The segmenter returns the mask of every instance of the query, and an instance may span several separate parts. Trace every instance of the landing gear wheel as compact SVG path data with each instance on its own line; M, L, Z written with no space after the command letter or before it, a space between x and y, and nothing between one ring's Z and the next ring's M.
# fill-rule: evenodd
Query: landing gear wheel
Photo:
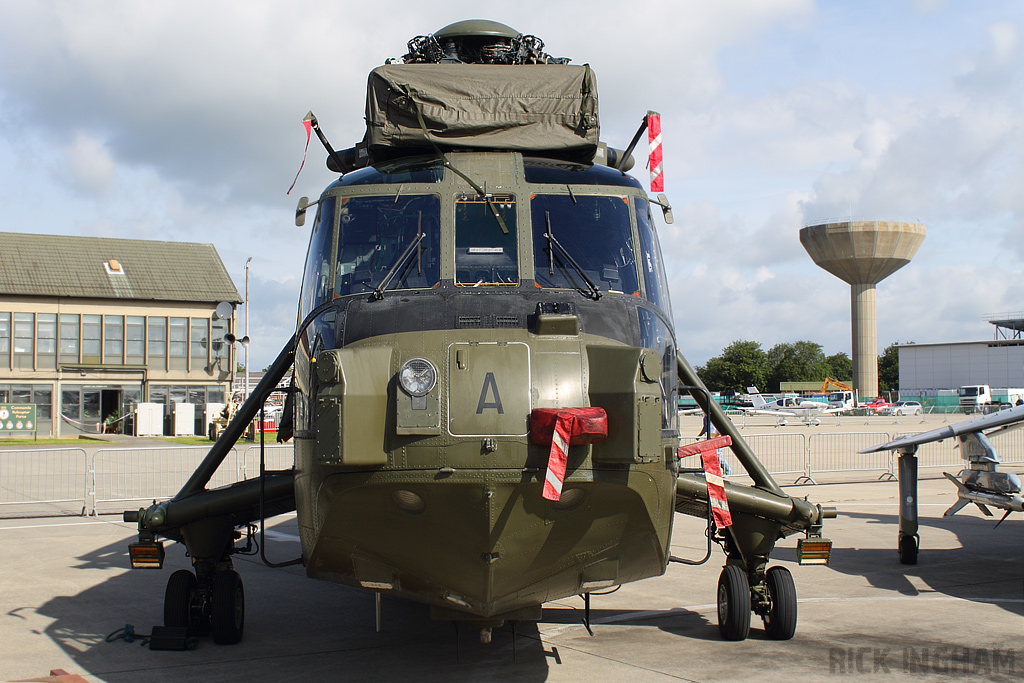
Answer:
M770 606L768 612L762 616L766 634L770 638L776 640L789 640L794 636L797 622L797 598L795 584L790 572L786 567L777 566L771 568L767 571L765 581L770 602Z
M901 564L908 565L917 565L918 546L917 539L914 535L908 535L899 536L898 551Z
M739 641L746 639L749 633L751 609L750 589L747 574L739 567L735 565L726 565L721 573L718 586L717 608L720 633L725 640Z
M199 620L193 609L193 603L196 597L197 579L192 571L182 569L174 572L169 578L165 592L164 611L164 625L168 627L188 627L195 630Z
M244 593L241 578L233 569L218 573L215 577L212 587L211 604L211 619L212 635L215 642L219 644L235 644L241 640L244 628Z

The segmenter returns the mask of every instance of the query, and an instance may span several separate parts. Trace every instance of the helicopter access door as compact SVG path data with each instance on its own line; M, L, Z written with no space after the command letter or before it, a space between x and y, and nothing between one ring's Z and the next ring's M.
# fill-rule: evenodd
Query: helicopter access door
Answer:
M449 430L455 436L525 436L528 432L527 418L531 410L531 392L530 351L526 343L518 342L482 342L478 343L454 343L449 346Z

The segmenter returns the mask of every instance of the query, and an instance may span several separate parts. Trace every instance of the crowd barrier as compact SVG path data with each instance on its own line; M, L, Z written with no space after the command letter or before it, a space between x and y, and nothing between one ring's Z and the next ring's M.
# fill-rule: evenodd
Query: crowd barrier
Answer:
M88 453L82 448L17 450L0 450L0 514L51 515L116 513L133 506L146 506L155 501L170 499L179 491L209 451L207 447L170 446L149 448L107 448ZM207 486L213 488L260 476L260 446L249 446L241 450L233 447ZM290 469L293 465L293 449L291 444L274 444L265 446L265 463L268 470Z
M208 447L171 446L152 448L103 448L88 454L83 448L0 450L0 515L90 515L112 513L172 497L184 484L208 452ZM897 455L889 451L860 455L861 450L918 432L814 433L777 433L744 435L745 440L772 475L784 483L818 483L815 477L833 473L865 474L874 479L894 479ZM260 445L233 448L208 484L212 488L259 476ZM965 464L954 447L955 439L921 445L917 452L919 468L962 468ZM1006 464L1024 464L1024 429L1003 431L989 438ZM290 469L294 463L292 444L265 445L265 462L268 470ZM721 454L731 468L735 478L744 476L742 467L730 449L722 449ZM688 437L682 443L696 442L697 437Z
M816 433L810 435L793 433L775 433L743 435L744 439L773 477L780 479L780 483L818 483L816 476L834 473L863 473L879 480L895 479L898 454L892 451L861 454L862 450L906 436L921 433L921 431L891 433L883 432ZM918 446L917 453L919 469L942 468L953 468L957 471L966 466L954 444L955 438ZM1024 430L1006 430L989 437L1004 464L1024 464ZM744 477L745 473L735 455L727 448L719 452L732 469L732 477ZM683 445L701 440L697 436L682 439Z
M82 448L60 448L55 449L13 450L0 450L0 513L6 513L14 509L28 513L40 513L51 511L60 514L86 514L89 484L89 458Z

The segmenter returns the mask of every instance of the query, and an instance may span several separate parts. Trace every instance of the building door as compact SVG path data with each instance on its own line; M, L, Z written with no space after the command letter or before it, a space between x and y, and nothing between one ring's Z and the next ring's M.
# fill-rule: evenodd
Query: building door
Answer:
M101 390L97 388L83 388L81 392L82 420L81 421L83 430L94 433L98 431L97 426L102 420L101 412Z
M100 391L100 419L101 423L105 423L109 417L115 420L121 418L121 388L113 389L105 388ZM116 431L120 432L123 422L119 421L112 425Z

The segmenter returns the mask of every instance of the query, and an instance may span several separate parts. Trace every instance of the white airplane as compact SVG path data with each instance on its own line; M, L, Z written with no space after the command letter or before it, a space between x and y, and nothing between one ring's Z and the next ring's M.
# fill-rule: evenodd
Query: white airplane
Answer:
M827 404L808 400L793 396L785 396L767 402L755 387L748 387L749 394L753 407L745 408L741 407L739 410L746 413L770 415L778 417L780 426L786 424L786 417L796 417L808 424L820 424L820 416L824 414L833 414L842 412L845 408L829 408Z
M970 503L974 503L987 516L992 516L988 506L1006 510L1000 523L1012 512L1024 512L1024 499L1020 477L1014 473L998 471L998 465L1002 460L987 437L1024 426L1024 406L1018 406L919 434L904 437L859 452L870 453L885 450L899 451L900 523L898 547L901 563L915 565L919 543L917 515L917 449L920 445L949 438L955 438L962 457L969 465L956 476L944 473L957 487L958 499L943 515L951 516Z

